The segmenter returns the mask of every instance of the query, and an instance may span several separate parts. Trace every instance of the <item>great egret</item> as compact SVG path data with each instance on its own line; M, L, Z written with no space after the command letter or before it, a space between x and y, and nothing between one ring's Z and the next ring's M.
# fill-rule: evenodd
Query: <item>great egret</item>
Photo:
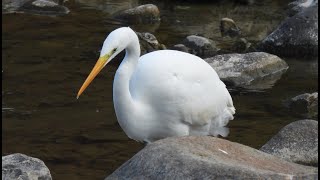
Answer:
M125 56L115 74L113 85L113 98L114 106L117 118L120 125L128 137L137 141L152 142L156 140L171 136L201 135L228 136L229 130L225 127L232 118L235 111L232 99L225 85L219 78L213 68L202 59L192 54L171 50L162 50L151 52L140 57L140 47L138 38L135 32L129 27L121 27L111 32L104 42L99 59L77 94L77 98L81 95L84 90L107 63L123 50L127 51Z

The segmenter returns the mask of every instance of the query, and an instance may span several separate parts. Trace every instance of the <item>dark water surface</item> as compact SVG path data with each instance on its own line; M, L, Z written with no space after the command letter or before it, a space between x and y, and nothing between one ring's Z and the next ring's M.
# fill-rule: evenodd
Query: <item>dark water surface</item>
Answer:
M127 138L117 122L113 108L112 95L112 84L117 64L108 65L84 93L78 101L75 95L98 58L102 43L109 32L118 27L127 25L110 18L110 14L122 9L130 8L149 1L76 0L67 2L66 6L72 10L70 14L60 17L52 17L24 14L10 14L2 15L2 97L2 155L18 152L42 159L49 168L54 179L102 179L112 172L141 149L143 145ZM237 112L235 119L229 125L231 132L227 139L253 147L258 148L274 135L280 128L291 122L302 118L291 115L283 105L283 101L299 94L318 91L318 58L285 59L289 65L289 69L271 89L257 92L230 89ZM259 41L274 29L284 17L284 9L288 1L276 2L265 1L250 7L232 3L226 4L206 4L156 3L160 9L162 16L162 24L131 26L138 31L148 31L154 33L160 42L168 47L179 43L186 35L197 34L205 36L214 40L223 46L223 40L220 36L219 29L219 20L224 17L231 17L242 28L247 38L252 41Z

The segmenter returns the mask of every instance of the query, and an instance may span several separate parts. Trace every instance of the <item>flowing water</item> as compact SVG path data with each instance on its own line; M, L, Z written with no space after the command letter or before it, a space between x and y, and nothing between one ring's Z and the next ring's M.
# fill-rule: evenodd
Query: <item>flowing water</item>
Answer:
M76 101L76 93L97 60L102 43L109 32L118 27L128 25L109 17L113 13L122 9L126 9L151 1L126 0L121 2L114 0L70 0L65 4L72 12L65 16L51 17L26 14L8 14L2 15L2 118L2 155L19 152L42 159L49 168L54 179L102 179L143 148L143 144L128 139L118 124L114 112L112 98L112 82L118 63L109 64L99 75L80 98ZM232 18L244 30L246 38L252 41L260 40L274 29L284 17L284 10L288 1L273 2L266 1L250 6L232 3L185 3L159 2L153 1L160 8L162 20L160 24L131 26L138 31L145 31L153 33L161 43L169 47L179 43L186 35L196 34L204 36L214 40L223 47L223 41L219 32L219 20L224 17ZM283 106L283 101L299 94L318 91L318 58L284 58L289 65L289 69L272 88L262 91L250 91L230 89L237 112L234 120L229 123L230 130L229 140L257 148L264 144L281 128L291 122L302 119L293 115Z

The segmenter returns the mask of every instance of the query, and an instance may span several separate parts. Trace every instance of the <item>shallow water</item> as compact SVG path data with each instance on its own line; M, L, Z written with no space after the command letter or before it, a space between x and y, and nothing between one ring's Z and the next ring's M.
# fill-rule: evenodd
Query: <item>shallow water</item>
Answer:
M143 145L127 138L119 126L115 117L112 100L112 85L113 77L117 67L116 63L109 65L94 81L79 100L75 100L76 94L97 59L103 41L108 33L119 26L128 25L110 18L110 14L122 9L130 8L148 1L128 1L92 0L86 1L76 0L67 2L66 6L72 10L70 14L60 17L51 17L23 14L10 14L2 15L3 24L2 29L2 113L2 155L18 152L42 159L49 168L54 179L102 179L112 172L141 149ZM229 123L230 131L229 140L253 147L258 148L271 138L280 128L293 121L301 119L301 117L293 116L283 105L283 101L299 94L318 91L318 58L285 59L290 68L272 88L262 91L248 91L236 89L229 87L237 112L235 119ZM273 30L283 18L283 11L288 2L264 2L250 7L232 3L216 4L200 3L196 4L184 3L156 3L160 9L162 16L161 24L143 26L141 25L129 25L138 31L148 31L154 33L160 42L168 47L179 43L186 36L192 34L199 34L215 40L220 46L224 46L225 40L220 37L219 28L219 20L223 17L230 17L244 30L246 38L252 41L258 41Z

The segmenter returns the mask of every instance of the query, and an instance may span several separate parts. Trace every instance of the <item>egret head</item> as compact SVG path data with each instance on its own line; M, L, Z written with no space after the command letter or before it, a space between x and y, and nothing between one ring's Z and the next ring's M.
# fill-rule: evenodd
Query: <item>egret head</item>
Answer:
M100 56L92 70L83 84L79 91L77 95L77 99L78 98L96 76L103 68L109 62L117 55L127 47L130 33L128 33L129 31L134 32L128 27L123 27L115 30L111 32L105 40L102 47L100 54Z

